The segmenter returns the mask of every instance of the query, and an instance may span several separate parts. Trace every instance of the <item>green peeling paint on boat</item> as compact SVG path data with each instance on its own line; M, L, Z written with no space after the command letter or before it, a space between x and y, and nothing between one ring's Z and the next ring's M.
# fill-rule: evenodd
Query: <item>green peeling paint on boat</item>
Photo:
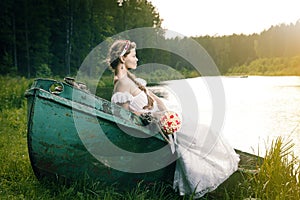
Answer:
M140 173L128 172L130 169L122 171L116 170L108 164L100 161L87 149L86 144L88 144L88 148L99 148L103 155L107 154L106 143L107 139L120 148L130 152L139 153L145 153L154 151L162 148L169 144L163 138L155 127L151 126L145 126L141 118L117 105L113 104L106 100L89 93L88 91L78 89L67 83L49 79L36 79L30 88L25 93L28 105L28 149L31 163L34 173L38 179L55 179L60 178L68 180L79 180L88 179L92 181L99 181L108 184L121 184L125 186L133 187L141 181L148 183L160 181L168 182L172 183L175 167L175 160L170 148L157 158L152 159L154 163L163 160L170 160L170 164L163 168L152 171ZM247 169L252 169L257 165L258 157L237 150L241 157L240 167ZM116 158L124 168L135 158L118 154L117 153ZM59 90L53 90L53 87L59 87ZM135 134L129 136L128 132Z

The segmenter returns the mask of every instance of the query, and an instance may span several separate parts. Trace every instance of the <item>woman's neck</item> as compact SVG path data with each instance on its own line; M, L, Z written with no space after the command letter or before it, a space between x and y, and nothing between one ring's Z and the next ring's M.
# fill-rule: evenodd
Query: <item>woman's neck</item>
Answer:
M118 67L117 74L115 76L119 77L117 78L120 79L124 77L127 76L127 71L128 71L126 67L122 64L121 63Z

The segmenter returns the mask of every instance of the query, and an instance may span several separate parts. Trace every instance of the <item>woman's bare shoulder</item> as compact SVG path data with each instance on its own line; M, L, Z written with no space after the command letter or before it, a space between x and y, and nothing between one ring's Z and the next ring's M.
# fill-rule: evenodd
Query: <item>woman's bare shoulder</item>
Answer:
M123 79L120 79L116 82L114 90L114 92L130 92L131 89L133 86L132 80L131 82L130 79L127 79L121 78Z

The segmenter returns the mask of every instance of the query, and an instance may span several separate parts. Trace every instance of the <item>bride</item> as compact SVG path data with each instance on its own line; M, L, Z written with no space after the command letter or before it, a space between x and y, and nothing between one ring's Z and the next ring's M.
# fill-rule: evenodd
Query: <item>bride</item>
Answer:
M231 175L236 171L238 167L239 157L222 136L214 132L210 128L203 125L198 125L197 120L192 120L194 118L184 112L182 114L182 126L179 132L176 133L174 138L175 148L178 158L176 162L176 171L175 169L173 188L181 195L192 195L196 198L200 198L206 193L214 190ZM114 73L114 89L111 101L139 115L150 112L153 113L166 110L168 109L162 100L146 88L146 81L136 77L128 70L137 68L136 44L128 40L116 40L111 47L108 56L108 62Z

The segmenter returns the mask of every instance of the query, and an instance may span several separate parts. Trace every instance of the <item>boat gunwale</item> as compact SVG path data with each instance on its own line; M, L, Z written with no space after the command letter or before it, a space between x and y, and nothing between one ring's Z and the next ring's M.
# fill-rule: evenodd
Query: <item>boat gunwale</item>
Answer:
M111 123L116 123L126 127L138 130L142 133L148 135L144 137L152 136L167 143L159 133L157 130L155 134L154 134L152 129L145 126L141 126L134 123L130 119L122 118L119 116L108 113L105 112L96 108L80 102L73 101L71 100L58 95L53 94L50 92L46 90L39 87L32 87L26 91L25 96L26 97L32 96L37 97L51 101L68 107L77 111L82 112L86 114L91 116L109 121ZM135 117L139 117L139 116L131 112L126 110L120 106L116 104L110 102L97 96L91 94L80 90L80 92L84 92L88 95L90 95L98 101L104 101L112 106L114 106L123 111L128 112L129 112L131 116ZM71 86L69 85L72 89L76 89ZM50 81L56 82L58 82L54 80ZM44 80L49 80L47 79L41 79ZM29 92L31 91L36 91L34 92Z

